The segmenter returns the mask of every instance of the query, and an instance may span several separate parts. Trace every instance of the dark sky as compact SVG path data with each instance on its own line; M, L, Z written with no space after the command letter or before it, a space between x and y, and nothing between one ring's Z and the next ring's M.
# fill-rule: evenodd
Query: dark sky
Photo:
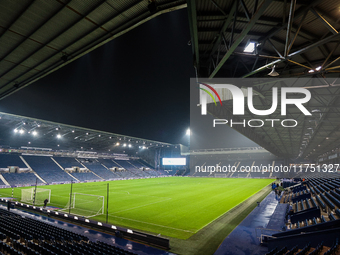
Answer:
M0 101L0 111L72 125L165 142L174 143L186 143L185 131L190 126L190 78L195 77L193 62L192 50L188 43L190 36L187 9L183 9L159 16L123 35L29 86ZM215 144L219 147L226 147L241 146L237 143L227 146Z
M142 25L114 40L16 93L0 101L0 109L5 112L48 120L73 125L172 143L178 143L189 126L189 79L195 75L192 60L191 46L188 46L190 34L187 16L187 8L170 13L164 14Z

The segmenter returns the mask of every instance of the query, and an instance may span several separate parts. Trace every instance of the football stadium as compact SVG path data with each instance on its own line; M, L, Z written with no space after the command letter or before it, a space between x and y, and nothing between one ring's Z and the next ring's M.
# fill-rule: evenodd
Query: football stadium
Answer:
M0 254L66 254L169 255L173 254L228 255L340 254L339 240L340 236L340 89L338 81L340 70L340 2L331 0L152 0L132 1L98 0L78 1L72 0L5 0L0 3Z

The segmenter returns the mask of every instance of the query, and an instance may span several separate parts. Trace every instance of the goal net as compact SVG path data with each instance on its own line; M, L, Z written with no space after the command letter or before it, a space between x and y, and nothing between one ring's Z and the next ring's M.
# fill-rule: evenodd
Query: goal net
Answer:
M227 175L225 174L215 174L214 177L217 178L226 178Z
M61 211L80 216L89 217L93 217L99 215L104 214L104 196L93 195L89 194L77 193L73 193L71 197L71 201L68 201L68 202L65 208L61 210Z
M21 201L25 203L33 204L33 201L35 205L43 205L45 199L48 199L48 203L50 203L51 197L51 191L50 189L38 188L31 188L27 189L22 189L21 192ZM34 196L35 194L35 198L34 200Z

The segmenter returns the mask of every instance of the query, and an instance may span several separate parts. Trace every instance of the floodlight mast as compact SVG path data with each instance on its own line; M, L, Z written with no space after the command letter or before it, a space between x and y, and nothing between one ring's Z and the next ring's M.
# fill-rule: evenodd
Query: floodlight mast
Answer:
M72 190L73 180L71 180L71 185L70 196L69 209L69 214L71 214L71 209L72 195Z
M106 223L108 223L108 212L109 208L108 210L109 206L108 208L109 202L109 183L107 183L107 201L106 216Z
M36 195L37 186L38 178L36 178L35 191L34 189L33 200L33 207L35 205L35 201Z

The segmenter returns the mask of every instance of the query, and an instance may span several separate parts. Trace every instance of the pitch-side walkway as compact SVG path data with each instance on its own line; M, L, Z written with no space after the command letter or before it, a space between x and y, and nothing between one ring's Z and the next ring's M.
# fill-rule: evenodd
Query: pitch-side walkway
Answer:
M279 204L280 197L275 196L275 192L271 192L261 203L258 207L257 207L234 229L222 243L214 254L215 255L262 255L267 253L268 251L267 247L261 246L259 237L263 234L268 234L276 233L281 230L284 225L284 220L287 204Z
M116 237L111 235L96 231L83 227L69 223L47 217L30 212L17 209L11 209L11 213L12 212L22 215L20 216L28 217L36 219L40 221L47 222L58 227L86 236L92 241L96 242L97 240L129 250L140 255L146 255L150 254L159 255L172 255L172 253L135 242L130 241L125 239ZM0 204L1 208L7 209L7 207Z

